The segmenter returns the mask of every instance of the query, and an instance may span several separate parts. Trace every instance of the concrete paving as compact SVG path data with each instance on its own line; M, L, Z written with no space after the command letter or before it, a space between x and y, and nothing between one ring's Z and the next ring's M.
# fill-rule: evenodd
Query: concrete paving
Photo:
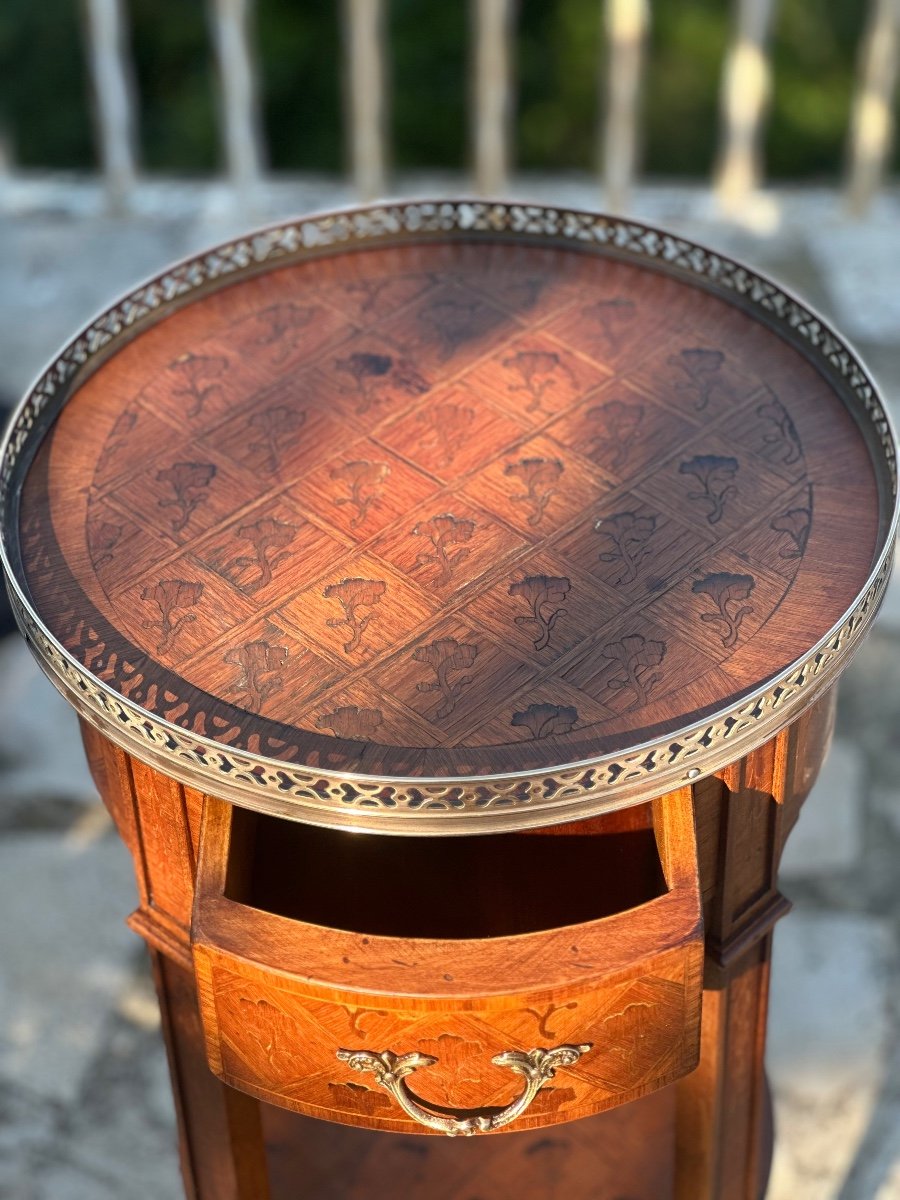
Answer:
M0 931L0 1077L26 1080L32 1092L64 1104L75 1102L86 1071L102 1046L106 1014L113 1009L129 978L133 939L121 920L123 913L116 903L128 895L133 885L130 859L123 847L107 833L80 838L76 826L61 836L29 833L9 833L0 844L0 910L6 915Z
M793 880L815 878L825 872L852 871L860 861L864 836L863 790L864 784L864 760L855 745L846 739L836 739L830 749L816 784L815 803L805 804L785 849L781 862L781 881L788 888Z
M34 660L20 638L7 638L0 642L0 761L3 767L0 797L0 829L19 830L28 827L57 827L76 817L84 805L96 802L96 793L83 753L77 723L72 721L69 705L34 667ZM48 732L53 742L53 754L47 754Z
M83 762L74 717L15 638L0 642L0 1092L0 1200L176 1200L180 1196L172 1108L152 989L140 944L121 924L137 899L127 857L99 807ZM768 1200L900 1200L900 576L891 585L876 629L845 674L834 747L786 852L782 883L796 910L776 931L768 1062L776 1099L777 1148ZM65 338L115 293L179 255L229 233L242 222L225 208L200 211L187 190L176 205L115 222L104 218L87 193L82 215L72 209L0 216L0 397L17 394ZM675 226L778 275L856 338L895 412L900 414L900 287L889 264L899 253L896 199L863 226L843 221L831 196L809 193L777 197L775 224L766 237L718 222L702 192L659 188L637 196L636 214ZM572 184L556 199L591 206L595 197ZM303 208L285 192L263 216L282 215L277 206ZM327 204L327 189L320 189L308 203Z

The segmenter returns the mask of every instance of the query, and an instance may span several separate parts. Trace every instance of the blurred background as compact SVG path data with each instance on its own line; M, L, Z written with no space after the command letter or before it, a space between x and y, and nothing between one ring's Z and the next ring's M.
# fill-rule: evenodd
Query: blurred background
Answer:
M602 208L666 225L750 262L794 289L850 338L874 372L896 421L900 416L900 150L894 138L900 53L900 0L467 0L354 0L325 4L240 0L4 0L0 12L0 419L62 342L121 291L181 256L266 220L374 197L473 193ZM140 945L121 922L136 900L127 855L112 834L83 764L74 717L32 663L0 604L0 1102L0 1199L14 1200L173 1200L179 1193L172 1112L155 1004ZM776 936L769 1061L776 1098L778 1140L769 1200L900 1200L900 591L894 583L872 635L843 678L836 742L786 854L782 885L796 907Z

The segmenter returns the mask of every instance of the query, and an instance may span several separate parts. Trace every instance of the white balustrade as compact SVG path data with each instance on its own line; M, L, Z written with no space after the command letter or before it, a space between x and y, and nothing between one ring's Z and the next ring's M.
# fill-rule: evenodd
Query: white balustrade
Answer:
M220 85L222 136L228 175L237 197L246 204L252 205L262 177L263 157L258 106L257 83L249 32L251 0L212 0L211 14Z
M723 62L721 93L721 134L713 185L720 212L741 219L759 198L764 175L763 136L772 82L768 46L776 13L776 0L734 0L734 32ZM642 84L646 44L652 21L652 0L603 0L607 51L601 77L602 94L598 138L606 205L615 212L627 211L639 171ZM848 123L845 207L853 216L863 217L883 183L889 162L894 122L892 110L900 68L900 0L869 0L867 27L859 49L856 92ZM476 190L482 195L501 195L508 190L513 160L514 53L517 0L469 0L473 169ZM386 194L389 155L387 141L388 81L387 0L343 0L347 160L358 197L370 200ZM94 98L98 158L110 207L127 208L138 179L136 139L137 108L126 26L126 0L85 0L88 58ZM221 96L221 135L227 175L239 204L249 208L260 189L269 184L259 112L259 76L252 39L253 0L208 0L213 50L217 62ZM0 181L6 191L18 180L14 159L15 130L0 127Z
M354 185L360 199L369 200L383 194L386 186L386 156L385 137L386 115L386 85L384 19L384 0L345 0L346 74L346 92L348 99L348 114L350 165Z
M510 132L513 102L511 61L514 7L513 0L474 0L473 21L474 52L473 57L474 77L473 134L475 186L481 195L501 195L507 184L510 168Z
M758 191L762 180L761 148L765 117L770 96L771 76L767 45L775 9L775 0L736 0L734 38L726 54L723 70L721 93L721 147L715 187L719 205L726 215L741 216Z
M126 30L122 0L87 0L88 50L94 97L100 159L110 202L115 209L125 207L136 180L137 164L135 148L135 111L130 61L126 46Z
M640 94L644 45L649 27L650 13L648 0L606 0L605 16L608 50L606 58L608 79L605 123L603 127L601 156L607 207L619 214L627 209L636 174L639 137Z
M869 23L861 48L858 83L851 119L848 154L847 207L852 215L863 216L882 182L892 141L893 127L892 103L896 89L900 54L900 0L872 0Z

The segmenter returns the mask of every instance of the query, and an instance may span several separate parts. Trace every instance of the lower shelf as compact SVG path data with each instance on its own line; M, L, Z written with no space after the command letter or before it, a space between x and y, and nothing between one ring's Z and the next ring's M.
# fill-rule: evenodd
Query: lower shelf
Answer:
M265 1104L262 1109L273 1200L297 1200L299 1194L320 1200L502 1200L673 1200L675 1088L669 1087L634 1103L551 1130L509 1134L502 1137L441 1139L378 1133L310 1119Z

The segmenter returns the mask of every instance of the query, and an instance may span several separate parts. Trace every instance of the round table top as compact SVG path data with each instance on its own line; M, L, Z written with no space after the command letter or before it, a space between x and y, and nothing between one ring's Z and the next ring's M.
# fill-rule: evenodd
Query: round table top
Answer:
M721 765L772 734L829 682L874 611L884 582L895 507L892 438L868 378L834 334L776 287L712 254L662 234L590 215L568 214L588 238L545 211L460 204L371 210L268 230L177 268L118 306L64 354L21 414L6 450L5 545L25 627L47 669L83 713L137 755L206 790L302 819L367 828L466 832L560 820L647 797Z

